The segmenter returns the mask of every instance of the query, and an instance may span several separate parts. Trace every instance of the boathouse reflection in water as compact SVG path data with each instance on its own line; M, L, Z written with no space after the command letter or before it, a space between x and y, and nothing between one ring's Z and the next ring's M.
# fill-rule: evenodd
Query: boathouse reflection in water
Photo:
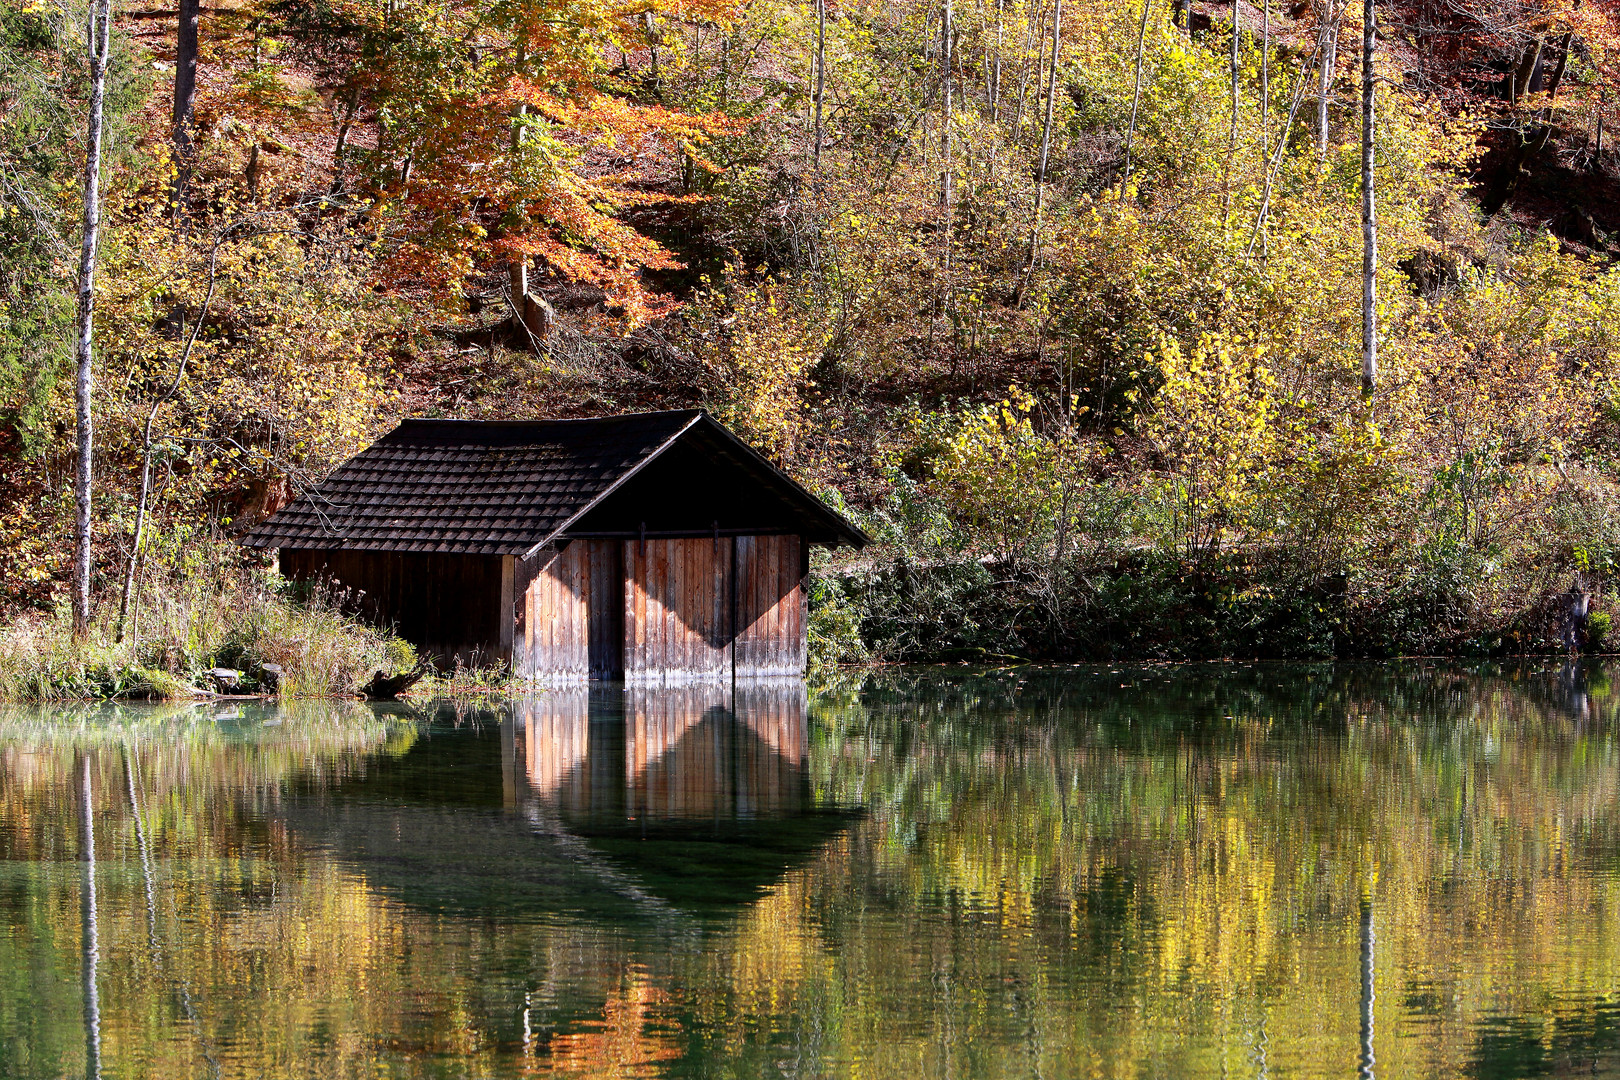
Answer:
M753 685L699 684L665 689L606 687L560 689L513 703L513 720L503 728L508 776L521 771L522 795L512 786L513 797L543 800L563 821L586 832L612 830L632 820L647 826L729 822L796 815L809 808L805 684L785 681Z
M505 702L496 710L469 712L444 706L423 729L430 733L401 754L374 757L361 774L331 786L313 785L284 801L279 812L299 836L337 856L375 886L419 910L531 920L571 913L602 925L671 929L693 917L730 919L852 823L852 813L815 802L810 786L805 684L797 679L754 684L700 683L668 688L602 686L561 688Z
M506 804L537 831L572 851L576 875L623 894L625 885L689 913L726 918L754 900L851 823L850 812L817 804L810 789L806 689L798 679L748 684L695 684L665 688L584 687L561 689L512 703L512 717L502 725Z

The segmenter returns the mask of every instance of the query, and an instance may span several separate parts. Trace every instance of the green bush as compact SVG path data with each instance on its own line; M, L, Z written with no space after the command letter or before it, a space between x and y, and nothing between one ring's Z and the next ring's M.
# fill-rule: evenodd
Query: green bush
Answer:
M1586 626L1586 647L1588 651L1597 652L1602 652L1607 638L1612 626L1612 616L1606 612L1594 612L1588 618Z
M860 608L845 591L840 581L815 574L807 583L808 624L807 629L809 666L813 672L832 666L863 663L871 658L861 634Z

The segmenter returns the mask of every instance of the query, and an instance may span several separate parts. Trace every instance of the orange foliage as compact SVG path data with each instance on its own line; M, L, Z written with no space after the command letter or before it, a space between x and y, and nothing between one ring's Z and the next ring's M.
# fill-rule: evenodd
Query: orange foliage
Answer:
M624 1077L662 1074L658 1064L681 1059L682 1049L677 1030L669 1034L659 1034L656 1013L668 998L665 993L639 976L633 974L621 990L603 1004L601 1024L588 1031L553 1035L548 1042L550 1072L596 1077Z
M738 122L718 113L688 113L647 100L647 90L610 69L609 60L647 47L656 16L726 21L730 0L668 5L598 0L564 4L553 0L508 0L396 5L329 0L290 13L287 4L268 2L255 9L280 18L292 40L303 42L302 61L333 81L332 98L375 122L375 150L368 150L370 194L380 210L381 234L400 238L390 251L389 277L417 283L447 299L458 295L466 275L519 255L535 258L562 278L597 286L631 324L670 311L675 301L652 293L641 283L642 270L680 268L675 256L619 218L626 208L680 200L658 192L658 163L677 156L712 170L701 150L713 137L738 131Z

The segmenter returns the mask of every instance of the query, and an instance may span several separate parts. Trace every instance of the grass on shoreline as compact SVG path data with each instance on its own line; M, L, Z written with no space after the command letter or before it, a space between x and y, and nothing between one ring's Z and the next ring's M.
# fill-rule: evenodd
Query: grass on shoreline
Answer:
M417 662L412 646L341 611L340 598L319 590L303 593L277 577L249 568L231 568L200 576L174 575L143 585L126 633L119 640L116 605L109 597L100 606L85 642L74 641L69 613L64 605L48 614L26 613L0 629L0 699L34 702L103 699L179 700L212 690L209 670L228 667L245 673L239 689L246 694L274 690L281 697L351 696L377 672L407 671ZM266 664L281 668L279 678L266 673Z

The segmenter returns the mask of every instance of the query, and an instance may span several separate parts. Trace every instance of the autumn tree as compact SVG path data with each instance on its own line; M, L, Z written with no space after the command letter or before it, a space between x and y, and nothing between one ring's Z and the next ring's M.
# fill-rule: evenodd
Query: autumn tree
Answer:
M645 43L646 8L597 3L562 5L524 0L428 7L333 1L320 5L269 4L264 10L296 39L304 55L363 59L364 65L340 86L356 105L343 105L346 126L363 110L373 115L376 146L365 165L376 225L394 237L393 273L446 299L458 295L469 274L495 261L542 267L561 278L600 288L611 310L633 324L670 311L672 301L643 285L642 272L679 266L673 254L621 219L624 211L670 201L670 196L647 187L639 163L661 150L702 161L702 144L730 126L725 116L691 114L642 100L633 84L610 66L613 54L627 55ZM671 14L725 18L730 8L719 3L671 8Z

